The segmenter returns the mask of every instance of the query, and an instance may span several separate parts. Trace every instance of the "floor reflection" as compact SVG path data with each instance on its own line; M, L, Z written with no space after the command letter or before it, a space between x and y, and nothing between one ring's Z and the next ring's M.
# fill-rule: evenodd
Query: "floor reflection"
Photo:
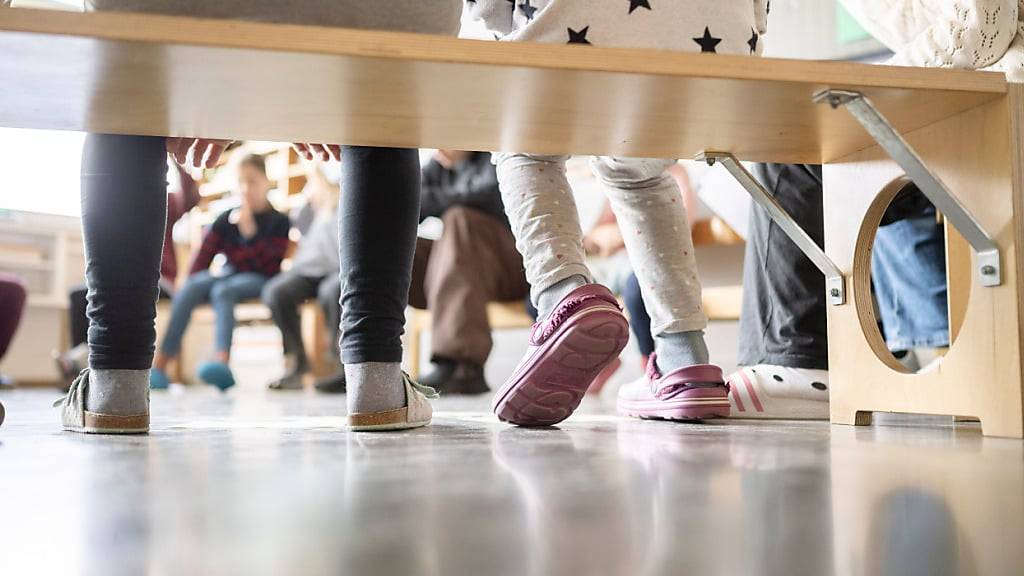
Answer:
M592 409L557 428L536 430L505 427L486 415L481 403L443 401L435 427L410 433L354 435L340 427L339 399L300 395L219 397L198 395L156 398L155 430L149 437L108 439L57 434L45 393L5 395L9 418L0 434L0 574L468 574L472 575L851 574L1021 574L1024 554L1024 442L981 438L976 427L955 428L940 421L921 426L897 420L865 430L810 423L718 423L704 426L623 420Z

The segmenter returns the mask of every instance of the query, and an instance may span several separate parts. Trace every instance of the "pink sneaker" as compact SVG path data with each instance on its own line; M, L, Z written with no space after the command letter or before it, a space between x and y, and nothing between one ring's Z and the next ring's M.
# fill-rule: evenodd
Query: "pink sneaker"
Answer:
M590 284L579 288L564 298L546 320L534 325L527 353L512 376L497 393L492 408L500 420L522 426L550 426L566 420L579 405L588 388L599 373L618 358L629 339L628 324L617 301L608 289L600 285Z
M662 376L656 365L656 355L652 354L647 366L646 378L622 386L619 391L617 406L620 413L628 416L646 419L660 419L688 421L730 416L729 387L725 382L721 368L711 365L697 365L685 367Z

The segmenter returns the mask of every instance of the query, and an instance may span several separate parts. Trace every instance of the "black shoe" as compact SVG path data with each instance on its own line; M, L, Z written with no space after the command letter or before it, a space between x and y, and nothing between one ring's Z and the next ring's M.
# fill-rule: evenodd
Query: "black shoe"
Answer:
M417 380L420 383L440 391L442 387L452 379L458 365L456 362L445 359L434 358L431 362L433 369L428 373L420 376Z
M344 394L347 390L347 384L344 370L343 368L332 375L317 381L314 386L318 392L330 394Z
M444 361L434 363L435 368L428 374L419 379L420 383L435 389L442 394L451 395L477 395L484 394L490 391L485 379L483 366L469 363L455 363Z
M303 390L303 379L305 372L304 370L295 370L268 384L268 389L276 391L295 390Z

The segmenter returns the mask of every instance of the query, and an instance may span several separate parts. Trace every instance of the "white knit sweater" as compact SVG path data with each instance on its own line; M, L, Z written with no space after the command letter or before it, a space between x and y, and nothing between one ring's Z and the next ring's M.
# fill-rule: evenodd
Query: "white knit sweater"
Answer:
M993 70L1005 73L1010 81L1024 82L1024 0L840 0L857 20L873 35L896 53L890 63L895 65Z

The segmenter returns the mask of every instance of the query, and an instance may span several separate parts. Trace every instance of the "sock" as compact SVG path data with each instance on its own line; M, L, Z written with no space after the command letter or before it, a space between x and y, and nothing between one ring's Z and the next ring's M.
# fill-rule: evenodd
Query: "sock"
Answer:
M692 365L709 363L709 353L704 338L704 331L698 330L689 332L673 333L664 333L655 336L655 346L657 354L657 365L662 374L666 374L683 367Z
M347 382L347 401L349 413L374 413L395 410L406 406L405 391L400 363L370 363L346 364L344 368Z
M569 294L575 290L589 283L586 277L579 275L574 275L556 283L543 291L538 296L537 308L538 310L538 318L542 320L546 319L560 302Z
M149 370L118 370L92 369L89 374L89 383L85 400L85 406L88 411L106 415L125 416L135 416L149 413L149 388L150 374Z

